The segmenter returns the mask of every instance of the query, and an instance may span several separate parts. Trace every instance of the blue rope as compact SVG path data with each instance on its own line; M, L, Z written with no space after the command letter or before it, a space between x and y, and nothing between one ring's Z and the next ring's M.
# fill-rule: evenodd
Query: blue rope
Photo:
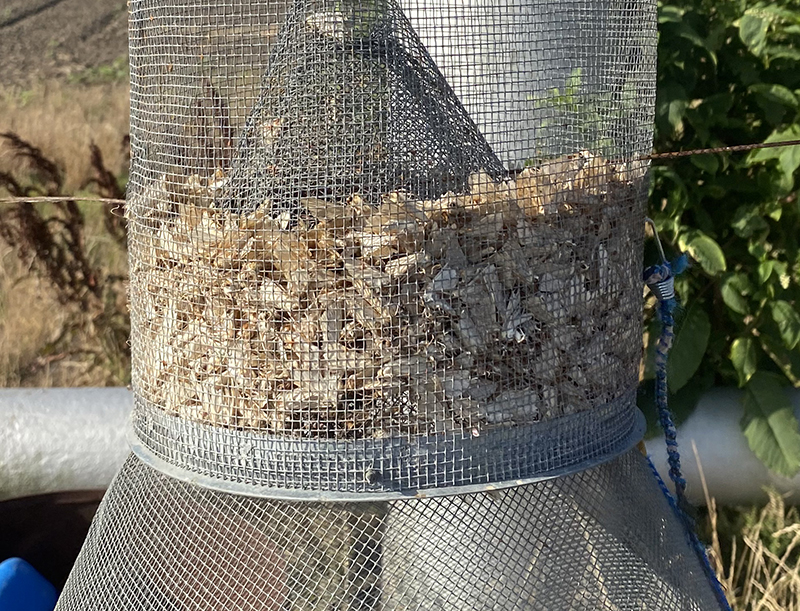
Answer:
M671 263L665 260L660 264L647 268L644 273L645 282L659 300L658 313L662 328L655 352L656 384L655 388L656 404L659 421L664 432L667 449L669 469L668 476L675 486L676 496L672 496L649 458L650 466L661 489L673 510L684 525L685 534L690 545L696 552L709 582L723 611L732 611L730 606L714 571L710 564L705 547L695 533L694 510L685 495L686 481L682 474L680 454L678 448L676 428L668 404L667 363L668 357L674 338L674 312L678 305L674 290L674 277L688 268L688 258L685 254Z
M667 360L674 338L674 312L677 306L674 290L674 277L684 271L688 266L688 257L684 254L672 263L665 261L658 265L651 266L645 270L644 277L645 282L653 291L659 299L658 313L662 326L661 334L655 350L655 363L656 373L655 388L656 404L659 421L664 432L668 456L669 476L674 485L679 506L687 510L687 518L692 512L685 498L686 480L682 477L680 454L678 449L676 428L668 404Z
M711 565L704 545L699 539L695 533L693 528L684 528L688 542L699 558L703 569L715 595L722 611L733 611L728 600L714 570ZM677 504L675 499L672 495L649 457L647 459L653 474L663 494L667 500L674 513L685 522L684 514Z

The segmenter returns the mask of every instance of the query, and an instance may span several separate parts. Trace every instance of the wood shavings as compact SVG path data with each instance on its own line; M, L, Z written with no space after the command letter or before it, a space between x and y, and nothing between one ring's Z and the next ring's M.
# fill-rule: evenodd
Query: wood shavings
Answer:
M639 196L646 167L614 165L586 151L525 169L513 179L495 181L482 171L471 176L467 194L449 193L436 200L420 201L405 193L389 193L371 205L355 195L342 202L305 197L299 219L286 213L272 219L268 203L241 217L213 206L227 178L222 174L178 180L164 176L130 199L133 270L130 294L138 331L136 389L150 401L182 416L225 427L257 429L280 435L351 438L459 430L472 435L488 427L519 425L597 407L621 395L635 381L640 347L636 331L639 317Z

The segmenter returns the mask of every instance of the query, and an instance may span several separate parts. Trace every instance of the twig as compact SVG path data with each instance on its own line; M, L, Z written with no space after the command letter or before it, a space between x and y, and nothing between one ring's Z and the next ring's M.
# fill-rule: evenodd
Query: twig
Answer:
M76 201L91 202L111 204L125 204L127 200L116 198L106 198L87 196L68 196L35 196L31 197L21 196L0 198L0 204L23 203L54 203L68 201Z
M716 571L720 577L720 581L723 585L727 596L731 599L735 598L732 570L726 577L722 560L722 553L718 531L718 514L715 500L710 494L702 465L696 445L696 441L692 439L691 444L698 470L705 501L709 514L709 523L711 531L712 541L711 549Z

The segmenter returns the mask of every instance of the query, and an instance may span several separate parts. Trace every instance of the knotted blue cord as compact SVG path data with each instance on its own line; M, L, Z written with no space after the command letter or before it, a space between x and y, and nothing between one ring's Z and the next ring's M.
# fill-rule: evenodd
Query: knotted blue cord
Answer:
M672 496L649 458L650 466L663 493L676 514L683 524L687 540L698 556L706 576L723 611L732 611L715 572L711 566L704 545L696 535L692 508L685 495L686 481L682 474L680 456L678 449L676 428L668 404L667 361L674 338L674 313L678 304L674 289L674 278L688 268L688 258L685 254L670 263L665 257L656 233L657 244L662 258L662 262L647 268L644 273L644 281L658 299L658 315L661 322L662 330L655 351L655 365L656 373L655 390L656 406L660 423L664 433L667 448L669 469L668 475L675 488L676 496Z
M677 306L674 290L674 277L684 271L688 266L688 257L684 254L673 262L663 261L646 269L644 275L644 280L658 298L658 315L661 322L662 330L655 351L655 367L656 371L655 390L656 404L659 421L664 432L668 455L669 477L674 484L679 507L686 512L687 519L691 514L691 509L685 497L686 481L682 475L680 455L678 449L676 428L668 404L667 361L674 338L674 312Z

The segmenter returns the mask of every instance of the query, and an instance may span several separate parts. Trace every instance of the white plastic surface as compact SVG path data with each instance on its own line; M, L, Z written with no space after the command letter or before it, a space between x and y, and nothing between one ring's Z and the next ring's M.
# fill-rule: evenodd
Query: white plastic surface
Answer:
M50 492L106 488L129 452L126 437L126 430L132 406L132 395L126 388L16 389L0 389L0 500Z
M699 473L698 463L693 450L693 441L697 449L697 455L702 466L710 493L720 504L751 504L763 501L767 498L763 488L770 485L783 493L790 493L787 502L800 504L800 476L790 479L770 473L751 451L741 430L740 423L743 413L742 390L725 388L712 390L702 397L695 411L678 429L678 440L684 476L687 480L687 496L694 504L705 504ZM658 437L646 441L646 446L662 477L667 482L668 466L663 438ZM787 390L794 407L795 414L800 418L800 390Z
M106 488L129 452L126 436L133 395L125 388L81 388L77 389L0 389L0 500L48 492ZM742 392L736 389L713 389L702 398L696 410L678 429L678 438L690 501L699 504L704 502L698 467L692 448L692 441L696 446L711 495L724 504L750 504L765 500L764 486L772 486L785 493L790 493L789 502L800 503L800 476L790 479L771 474L751 452L739 426L743 411L741 402ZM663 478L667 481L667 464L663 438L647 439L647 447ZM800 391L789 391L796 413L800 418Z
M444 76L496 154L508 169L521 169L529 159L577 152L569 149L570 139L546 102L559 90L562 95L571 77L577 77L582 87L591 92L599 86L598 75L592 73L601 49L609 55L609 42L603 39L608 15L598 4L579 12L567 4L534 3L521 0L449 0L434 3L417 0L400 0L399 4ZM558 31L559 44L555 45L547 40ZM609 58L603 61L623 63L624 57ZM537 149L546 143L550 150ZM477 33L473 36L464 36L465 32ZM436 19L431 19L431 11L436 12Z

